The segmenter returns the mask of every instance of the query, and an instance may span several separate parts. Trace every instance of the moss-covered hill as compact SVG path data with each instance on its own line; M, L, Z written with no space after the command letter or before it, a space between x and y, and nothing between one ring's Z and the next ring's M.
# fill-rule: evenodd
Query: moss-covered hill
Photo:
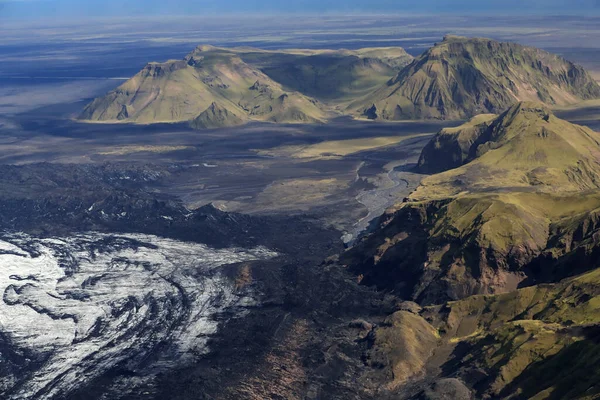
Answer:
M79 119L91 121L151 123L193 121L192 126L199 128L212 128L237 125L253 120L276 122L323 122L328 116L328 107L311 96L327 101L342 101L367 93L389 79L412 59L402 48L365 49L354 51L324 51L294 50L274 52L248 48L223 49L210 46L199 46L182 60L163 63L151 63L131 79L113 91L87 105Z
M227 121L195 123L196 127L215 127L236 125L252 120L279 122L323 122L331 111L374 119L393 120L420 119L460 119L483 113L498 113L517 101L532 100L555 106L571 104L587 99L600 98L600 87L583 68L548 52L512 43L501 43L494 40L448 36L415 60L401 48L369 48L357 50L292 50L270 51L248 48L220 48L209 46L199 46L182 60L148 64L142 71L118 88L88 105L80 116L81 120L114 122L123 121L143 123L192 121L198 117L202 120L219 118ZM213 103L226 112L219 117L210 116Z
M419 167L429 171L444 171L427 178L410 197L387 212L372 233L340 257L340 261L359 276L361 282L387 290L399 297L420 304L403 305L372 333L372 346L367 356L370 363L388 370L390 378L381 394L399 398L424 399L460 398L465 399L594 399L600 396L598 361L600 357L600 134L558 119L542 104L526 102L517 104L500 115L480 116L457 128L442 130L423 151Z
M443 40L417 58L394 78L372 93L352 103L349 108L351 112L373 119L397 120L416 119L462 119L485 113L497 113L518 101L540 101L550 105L563 105L600 97L600 87L584 69L558 56L541 50L512 43L502 43L487 39L446 36Z
M410 196L413 200L422 199L444 198L464 191L477 192L501 190L505 193L507 188L523 191L551 193L592 190L600 188L600 134L586 127L579 126L557 118L548 108L538 102L520 102L498 116L488 115L478 116L458 128L444 129L424 148L419 161L419 169L425 173L442 172L424 180L420 188Z
M95 100L87 106L80 117L84 120L101 121L122 121L144 123L189 121L198 118L207 121L207 127L238 124L248 120L257 120L277 122L315 122L324 121L326 114L316 101L296 92L288 92L279 84L254 67L244 62L236 53L222 52L212 48L198 48L183 60L149 64L133 78L105 96ZM219 108L228 111L221 113L222 122L208 121L217 117L210 116L213 104L218 104Z
M558 279L574 274L577 268L560 266L560 257L576 252L584 237L596 228L595 216L600 205L600 134L559 119L542 105L527 102L515 105L498 117L483 116L457 128L440 132L423 151L419 168L434 170L457 167L426 178L406 201L389 210L379 223L380 227L342 258L362 275L365 282L393 289L407 298L429 304L476 294L495 293L513 290L527 280ZM542 262L545 268L533 268Z
M388 48L367 48L356 50L289 51L279 55L261 52L247 55L247 59L252 57L261 62L261 70L285 87L289 88L333 105L343 104L373 91L397 74L400 70L411 62L413 58L401 48L396 47Z
M392 377L380 392L381 398L392 398L420 400L447 399L550 399L554 400L597 399L600 395L600 388L597 384L600 378L600 271L594 271L553 284L542 284L495 296L475 296L437 306L397 311L372 333L373 344L367 355L368 362L390 370Z

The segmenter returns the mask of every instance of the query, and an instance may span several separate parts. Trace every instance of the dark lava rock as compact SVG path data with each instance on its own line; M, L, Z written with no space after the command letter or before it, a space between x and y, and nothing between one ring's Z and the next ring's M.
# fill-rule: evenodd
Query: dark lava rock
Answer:
M458 379L450 378L448 379L442 379L436 382L417 396L414 400L472 400L473 398L471 391Z
M417 303L410 301L404 301L398 304L398 311L406 311L410 312L414 314L418 314L422 311L422 307L417 304Z

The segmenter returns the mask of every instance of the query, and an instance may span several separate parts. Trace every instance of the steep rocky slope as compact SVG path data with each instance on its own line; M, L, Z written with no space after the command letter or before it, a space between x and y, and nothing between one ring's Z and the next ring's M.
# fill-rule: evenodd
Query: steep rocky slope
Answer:
M378 354L386 369L400 371L407 363L394 355L406 350L407 343L426 343L427 352L419 352L409 349L402 358L414 358L410 372L394 375L382 393L395 393L389 398L414 399L596 399L600 394L597 382L600 376L600 318L598 303L600 292L600 273L596 270L589 273L553 284L539 285L496 296L475 296L433 307L413 308L412 312L398 311L388 318L387 325L375 329L373 347L368 351L369 355ZM393 322L408 317L412 324L395 328ZM416 335L407 341L405 331L411 331Z
M372 93L352 103L349 107L350 111L371 119L397 120L416 119L462 119L485 113L498 113L518 101L540 101L550 105L562 105L574 103L587 99L600 97L600 87L590 75L581 67L545 51L512 43L502 43L487 39L446 36L444 40L427 51L402 70L397 76Z
M243 119L227 109L214 102L210 106L193 120L189 124L196 129L204 129L219 128L244 124L244 119Z

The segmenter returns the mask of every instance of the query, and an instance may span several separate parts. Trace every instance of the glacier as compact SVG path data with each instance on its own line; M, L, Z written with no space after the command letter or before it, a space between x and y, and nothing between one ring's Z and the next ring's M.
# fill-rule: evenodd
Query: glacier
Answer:
M212 248L203 244L186 242L143 234L108 234L92 232L76 234L68 237L37 238L23 233L5 232L0 235L0 285L4 295L0 305L0 357L6 354L18 368L0 368L0 394L7 399L51 399L64 397L115 367L132 371L143 370L135 379L142 380L174 366L181 366L210 351L209 341L219 328L219 315L243 316L249 308L258 305L258 295L252 287L241 290L218 268L225 265L274 258L279 254L264 247L244 248Z

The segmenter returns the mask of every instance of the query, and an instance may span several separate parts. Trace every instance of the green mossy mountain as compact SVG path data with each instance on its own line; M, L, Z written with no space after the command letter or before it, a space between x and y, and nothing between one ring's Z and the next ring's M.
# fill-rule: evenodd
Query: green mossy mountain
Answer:
M422 152L420 168L435 170L457 167L426 178L406 201L389 210L380 220L378 229L346 254L344 262L363 275L365 283L380 285L402 294L405 298L425 304L432 304L445 300L454 300L477 294L491 294L513 290L527 280L560 279L577 272L564 266L560 258L587 244L578 240L580 230L594 226L595 211L600 208L600 134L557 118L542 104L526 102L515 105L498 117L483 116L460 127L441 131ZM532 265L550 257L550 266L542 271Z
M599 398L600 389L597 385L600 376L600 271L596 270L577 277L550 284L541 284L494 296L474 296L461 300L415 310L411 313L401 310L391 315L383 326L373 330L373 346L366 355L370 359L374 358L394 374L385 392L400 393L396 398L416 400L423 399L543 399L562 400ZM411 369L406 373L402 372L407 360L411 360ZM411 322L399 327L396 321ZM427 351L414 346L424 345Z
M375 229L358 244L340 256L340 262L360 277L361 283L378 287L408 301L399 304L398 311L372 332L372 346L365 357L388 371L390 378L382 393L382 398L423 399L593 399L599 397L600 359L600 134L559 119L542 103L521 102L499 115L481 115L456 128L441 130L423 150L418 168L439 173L426 178L415 192L380 218Z
M189 123L194 129L207 129L220 128L241 125L245 123L245 120L239 117L232 112L214 102L210 106L197 117Z
M483 113L498 113L518 101L539 101L550 106L563 106L594 98L600 98L600 87L584 69L558 56L535 48L485 39L446 36L444 40L415 59L399 47L350 50L292 50L270 51L242 47L229 49L210 46L199 46L182 60L149 64L134 77L113 91L89 104L80 116L81 120L101 122L129 122L144 123L193 121L214 103L246 122L252 120L278 122L322 122L335 113L344 113L364 118L390 120L429 119L462 119ZM240 122L236 119L224 124L230 127Z
M583 68L555 55L542 50L513 43L504 43L488 39L459 37L449 35L441 42L432 47L406 67L395 77L370 94L350 104L349 111L367 118L389 120L430 119L463 119L485 113L497 113L519 101L539 101L549 105L564 105L600 97L600 86Z
M412 199L442 197L466 191L474 192L491 191L495 189L516 188L520 190L552 193L561 192L594 190L600 188L600 134L586 127L573 124L558 118L543 104L531 102L521 102L510 108L499 116L485 115L476 117L460 127L441 130L424 149L419 160L419 171L427 173L447 171L424 180L418 190L411 195Z
M397 47L389 48L369 48L357 50L319 51L304 51L300 54L292 54L276 57L264 57L262 71L285 87L302 93L328 103L338 104L353 100L371 92L397 74L400 70L411 62L413 58L401 48Z
M142 71L113 91L87 105L80 116L81 120L100 122L126 122L145 123L194 121L190 124L198 129L239 125L252 120L285 123L307 123L324 122L329 115L328 107L316 99L341 101L369 92L390 78L412 59L403 49L398 48L328 51L295 50L272 52L248 48L227 49L208 46L199 46L182 60L148 64ZM216 114L213 109L215 104L219 106Z
M211 119L205 112L215 103L219 104L219 108L228 112L221 112L220 118L227 118L215 125L228 126L238 124L241 120L255 120L281 122L323 122L326 118L326 114L316 101L296 92L285 91L279 84L254 67L246 63L236 53L224 52L205 46L196 49L183 60L149 64L138 74L115 90L103 97L96 99L85 108L79 119L93 121L116 122L120 121L141 123L178 122ZM197 121L193 125L203 125Z

